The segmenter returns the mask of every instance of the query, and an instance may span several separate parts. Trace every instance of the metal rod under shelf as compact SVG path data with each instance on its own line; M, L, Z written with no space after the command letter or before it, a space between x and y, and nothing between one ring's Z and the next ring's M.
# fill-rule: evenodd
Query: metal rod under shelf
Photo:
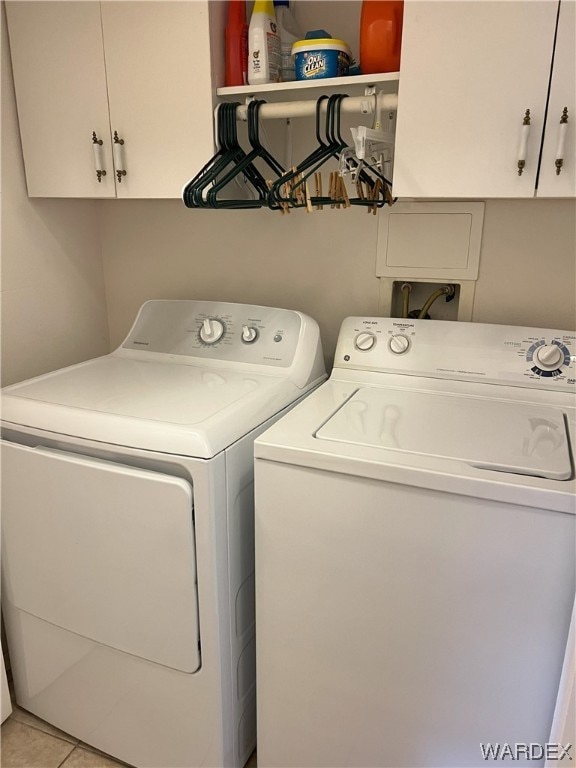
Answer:
M372 114L376 111L377 103L380 110L385 111L396 111L398 102L397 94L378 93L369 95L347 97L342 101L341 108L342 113ZM317 100L309 100L278 102L268 102L262 105L259 112L260 118L273 119L286 119L300 117L315 116ZM242 105L236 109L236 116L238 120L247 121L247 105ZM326 105L322 107L325 112Z

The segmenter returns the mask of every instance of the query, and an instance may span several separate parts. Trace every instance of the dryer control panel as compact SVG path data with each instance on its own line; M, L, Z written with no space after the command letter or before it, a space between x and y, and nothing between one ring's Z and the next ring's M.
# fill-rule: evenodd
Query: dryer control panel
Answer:
M163 354L282 367L290 367L295 357L305 316L295 311L239 304L182 300L154 300L144 303L122 348Z
M189 300L151 300L143 304L130 331L121 346L111 354L117 356L132 357L138 360L187 364L213 368L250 370L285 377L301 388L326 377L324 361L318 324L310 316L293 310L232 303Z
M395 318L351 317L344 321L339 336L335 361L335 367L478 381L484 381L566 391L576 391L576 332L570 331L448 321L416 320Z

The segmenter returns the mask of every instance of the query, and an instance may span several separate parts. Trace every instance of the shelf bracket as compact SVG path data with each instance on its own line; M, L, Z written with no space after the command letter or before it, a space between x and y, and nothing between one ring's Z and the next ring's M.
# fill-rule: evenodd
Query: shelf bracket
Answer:
M360 110L360 114L371 114L374 110L373 106L375 101L377 101L377 95L376 86L372 85L366 87L364 90L365 101L361 101Z

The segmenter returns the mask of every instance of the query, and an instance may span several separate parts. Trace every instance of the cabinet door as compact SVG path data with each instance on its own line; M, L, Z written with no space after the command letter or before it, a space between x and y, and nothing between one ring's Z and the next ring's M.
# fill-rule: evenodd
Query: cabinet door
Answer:
M100 10L99 2L8 2L6 6L17 104L28 191L30 197L114 197L115 193L110 137ZM94 131L102 142L101 153L106 174L98 183L92 137Z
M576 0L561 0L560 9L548 108L537 193L539 197L576 197L576 55L575 51L576 35ZM566 128L563 156L563 163L560 174L556 173L556 159L560 136L560 122L564 108L567 108L568 120Z
M213 123L208 2L187 0L138 1L102 2L102 13L111 127L124 142L121 149L123 167L126 171L117 187L117 197L139 198L144 197L179 198L183 186L213 154Z
M398 196L447 197L532 197L534 193L553 48L558 3L548 0L523 0L516 2L494 2L490 0L473 0L466 2L407 0L405 5L394 175L394 194ZM518 176L518 157L523 119L527 108L532 115L524 173Z

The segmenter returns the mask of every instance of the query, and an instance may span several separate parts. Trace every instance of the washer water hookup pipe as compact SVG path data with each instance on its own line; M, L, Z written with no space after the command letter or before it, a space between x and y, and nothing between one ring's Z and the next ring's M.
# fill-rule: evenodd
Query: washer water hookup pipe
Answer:
M455 286L451 284L447 284L432 293L428 298L421 309L417 319L425 319L428 311L434 302L439 298L445 294L447 302L454 298L455 292Z
M402 303L402 318L408 318L410 297L410 294L412 290L412 285L406 282L401 285Z

